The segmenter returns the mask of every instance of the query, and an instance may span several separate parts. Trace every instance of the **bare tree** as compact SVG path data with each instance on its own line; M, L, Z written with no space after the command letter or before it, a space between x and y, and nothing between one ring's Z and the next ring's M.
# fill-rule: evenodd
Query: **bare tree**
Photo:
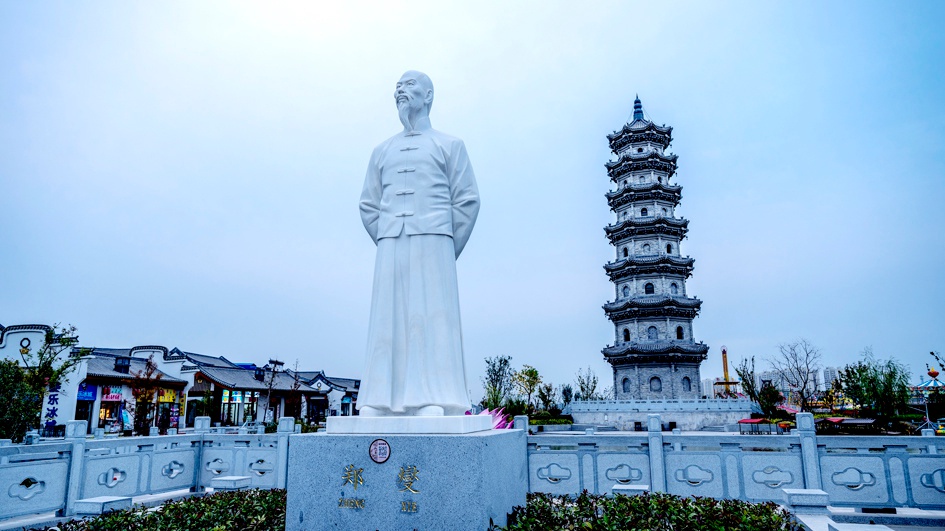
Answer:
M575 400L596 400L600 398L596 391L598 383L598 378L592 369L588 367L586 372L580 369L577 374L577 384L578 390Z
M817 391L815 375L821 368L820 361L822 357L820 350L806 339L803 338L779 345L779 354L769 361L773 369L796 396L802 411L808 411L813 398Z
M756 386L755 380L756 376L755 359L753 355L751 358L741 359L739 363L735 366L735 370L741 382L741 386L745 394L751 400L757 402L758 400L759 390Z

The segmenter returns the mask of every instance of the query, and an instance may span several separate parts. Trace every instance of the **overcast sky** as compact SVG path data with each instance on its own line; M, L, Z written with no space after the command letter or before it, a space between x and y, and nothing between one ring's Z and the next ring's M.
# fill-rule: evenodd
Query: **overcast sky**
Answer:
M851 363L865 347L908 364L918 382L933 350L945 351L945 212L945 4L938 2L538 2L237 3L233 2L5 2L0 5L0 324L73 323L84 345L110 348L153 344L262 364L272 356L338 376L361 376L375 248L360 221L357 205L371 148L400 129L392 94L396 80L407 68L428 72L436 87L433 127L465 139L483 197L479 221L458 265L468 379L477 401L485 356L512 355L514 365L532 364L553 384L572 382L578 368L591 366L608 386L613 376L599 350L613 341L613 329L600 307L615 296L601 265L615 256L602 228L613 220L604 196L611 186L603 164L612 157L605 136L628 121L637 92L651 120L675 127L672 151L679 155L678 183L685 188L678 213L691 221L682 251L697 260L687 291L704 301L694 336L711 346L702 377L721 376L721 344L729 347L730 359L773 356L778 344L803 336L822 349L825 366Z

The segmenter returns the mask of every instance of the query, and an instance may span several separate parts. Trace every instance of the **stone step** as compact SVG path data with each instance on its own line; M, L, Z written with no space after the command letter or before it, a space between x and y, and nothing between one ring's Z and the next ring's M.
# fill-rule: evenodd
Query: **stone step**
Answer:
M211 487L216 491L229 491L245 489L250 487L251 478L248 476L219 476L211 479Z
M110 496L100 496L96 497L77 500L74 505L74 509L77 515L100 515L112 511L126 510L132 507L132 497Z

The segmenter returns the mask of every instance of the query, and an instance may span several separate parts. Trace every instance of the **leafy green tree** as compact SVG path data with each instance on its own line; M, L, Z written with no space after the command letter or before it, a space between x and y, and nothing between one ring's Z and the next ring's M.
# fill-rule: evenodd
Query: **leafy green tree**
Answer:
M741 359L739 363L735 366L735 371L740 381L741 386L744 393L749 399L755 402L759 402L759 390L756 386L755 356L750 357L752 358Z
M574 400L594 400L598 399L597 391L598 379L592 368L588 367L586 372L579 369L577 376L577 395Z
M140 435L148 435L150 426L153 425L153 416L157 406L157 394L163 374L159 370L152 353L146 361L144 369L132 372L131 388L132 394L135 399L134 418L134 424L135 432Z
M840 379L846 396L863 408L869 410L881 423L886 424L894 416L904 409L909 398L909 371L903 364L893 359L883 360L876 359L871 348L867 347L863 352L863 360L846 366L840 371Z
M26 373L19 364L11 360L0 360L0 393L4 406L0 411L0 438L11 439L15 442L21 442L26 432L38 424L42 403L42 397L26 383Z
M537 398L540 408L545 411L552 412L553 409L557 409L558 397L558 391L552 383L544 383L538 387Z
M512 375L513 371L510 366L511 356L495 356L497 357L485 358L486 366L486 372L485 376L482 380L484 391L484 397L481 404L484 408L492 410L502 407L508 399L512 389Z
M572 402L574 396L573 387L569 384L563 384L560 388L560 393L562 400L563 405L566 407Z
M514 372L512 376L512 381L520 394L525 396L525 401L527 406L532 406L532 396L538 388L542 381L541 377L537 369L527 364L520 370Z
M778 390L770 382L765 381L760 389L757 393L757 403L762 410L762 414L767 418L776 417L778 412L777 406L783 402L784 398Z
M68 374L74 371L80 360L78 356L71 356L71 348L77 343L76 328L70 325L62 327L57 323L45 331L43 344L35 350L28 345L19 350L23 366L8 359L0 369L0 403L5 404L0 415L0 438L9 438L20 442L28 429L37 428L40 424L43 399L49 387L61 384Z

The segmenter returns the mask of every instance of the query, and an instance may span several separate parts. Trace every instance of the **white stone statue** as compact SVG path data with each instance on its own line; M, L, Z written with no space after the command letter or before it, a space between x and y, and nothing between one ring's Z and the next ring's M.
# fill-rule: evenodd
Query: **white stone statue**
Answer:
M423 73L408 70L396 84L394 98L404 130L377 146L371 154L359 207L364 226L377 245L365 367L357 403L361 416L442 416L463 415L470 406L464 364L460 312L455 262L466 244L476 221L480 204L475 177L462 140L432 129L429 114L435 94L431 80Z

